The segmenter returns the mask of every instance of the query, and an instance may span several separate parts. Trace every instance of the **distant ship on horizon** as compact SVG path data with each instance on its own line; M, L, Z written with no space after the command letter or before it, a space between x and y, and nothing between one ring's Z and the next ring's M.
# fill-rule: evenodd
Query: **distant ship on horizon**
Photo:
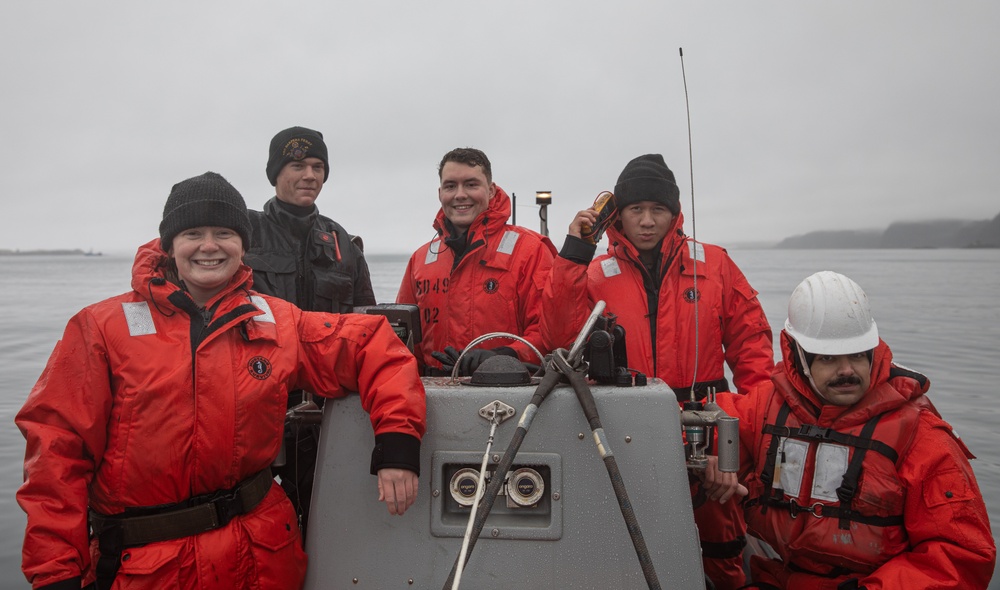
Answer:
M23 256L30 255L72 255L95 256L101 256L104 254L99 251L96 252L92 249L85 251L81 249L55 249L47 250L43 249L27 250L20 250L0 249L0 255L6 255Z

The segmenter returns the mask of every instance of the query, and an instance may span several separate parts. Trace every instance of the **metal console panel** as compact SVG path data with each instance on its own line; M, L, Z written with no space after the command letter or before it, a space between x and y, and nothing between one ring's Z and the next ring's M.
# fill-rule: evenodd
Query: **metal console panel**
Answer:
M504 501L503 496L515 495L516 491L507 493L505 488L493 506L488 523L491 537L518 540L558 540L562 534L562 503L554 499L550 490L562 490L561 455L550 453L531 453L519 452L508 476L530 469L541 482L542 497L529 506L523 506L515 501ZM453 482L460 483L463 470L478 471L481 466L483 452L434 451L432 459L431 489L441 491L431 499L431 534L437 537L451 537L464 538L469 518L471 501L475 496L475 488L470 489L463 495L470 501L464 505L455 498L455 493L450 491ZM492 474L495 462L487 466L487 473ZM505 449L499 449L494 455L501 455Z
M460 551L470 508L463 498L474 497L472 470L478 473L491 425L479 411L497 399L515 408L516 415L498 425L488 464L494 465L503 454L535 387L495 388L448 384L448 379L426 379L428 427L422 444L420 490L417 502L403 516L393 517L377 499L376 479L368 473L374 439L370 423L355 395L326 403L306 546L310 561L305 589L441 589ZM461 578L461 588L480 590L519 588L636 589L647 587L607 472L572 388L560 385L541 405L510 472L524 468L507 497L498 497ZM673 391L655 379L648 386L629 388L594 386L593 391L601 419L663 589L704 589L704 580L681 439L678 408Z

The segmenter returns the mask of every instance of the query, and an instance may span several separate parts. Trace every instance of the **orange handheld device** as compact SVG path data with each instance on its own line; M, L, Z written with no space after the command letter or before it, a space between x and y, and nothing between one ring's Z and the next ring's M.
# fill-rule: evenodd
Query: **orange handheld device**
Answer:
M603 191L597 197L594 202L593 207L598 213L597 221L593 227L585 224L582 228L582 239L592 244L599 242L605 231L615 220L617 212L616 202L613 194L608 191Z

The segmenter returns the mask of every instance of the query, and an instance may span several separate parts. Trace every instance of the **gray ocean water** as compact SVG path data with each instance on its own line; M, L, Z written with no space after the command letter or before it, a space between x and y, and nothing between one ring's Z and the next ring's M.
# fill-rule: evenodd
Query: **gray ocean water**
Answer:
M868 292L881 336L890 345L898 362L931 378L931 400L979 458L972 462L996 531L1000 522L1000 382L1000 250L804 250L736 249L729 251L758 292L775 334L783 323L788 296L799 280L818 270L835 270L853 278ZM0 590L29 588L20 571L20 554L25 518L15 501L15 491L22 481L23 440L12 420L40 373L67 320L83 306L129 289L131 258L126 256L0 256L0 366L5 374L0 382L0 529ZM376 297L381 302L393 302L406 262L406 256L369 256ZM989 586L1000 590L1000 579Z

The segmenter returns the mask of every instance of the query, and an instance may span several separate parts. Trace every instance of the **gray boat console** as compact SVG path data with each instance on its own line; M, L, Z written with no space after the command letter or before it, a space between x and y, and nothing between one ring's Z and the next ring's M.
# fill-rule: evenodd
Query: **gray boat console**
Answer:
M356 395L328 402L325 407L306 548L309 556L306 590L442 589L461 549L491 425L488 416L496 407L509 416L497 426L488 464L494 466L503 454L536 387L484 387L452 384L449 378L427 378L427 432L422 443L419 499L403 516L391 516L378 500L375 479L368 471L374 438L369 420ZM633 590L647 587L609 477L572 388L561 384L541 404L460 578L462 588L480 590L524 588L618 589ZM685 590L705 588L697 531L695 527L682 442L679 411L674 393L661 381L639 387L594 386L592 390L605 430L662 588Z

